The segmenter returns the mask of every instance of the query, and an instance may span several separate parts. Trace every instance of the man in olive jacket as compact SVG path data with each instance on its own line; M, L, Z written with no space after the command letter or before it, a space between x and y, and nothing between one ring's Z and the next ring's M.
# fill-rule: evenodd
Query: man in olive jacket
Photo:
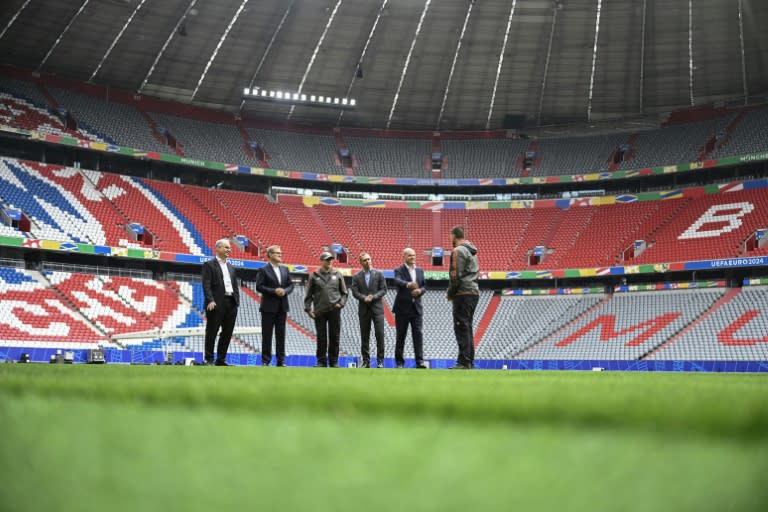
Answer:
M473 369L474 363L473 316L479 300L479 289L477 281L479 274L479 264L477 256L477 248L470 242L465 239L464 228L457 226L451 230L451 237L453 248L450 258L449 285L447 299L453 303L453 312L454 330L458 346L458 356L457 361L453 369Z
M328 366L338 368L340 330L341 326L341 309L346 304L348 293L343 277L339 271L332 268L333 255L328 252L323 252L320 257L322 267L310 275L306 286L304 306L307 313L314 319L317 333L317 358L316 367L324 367Z

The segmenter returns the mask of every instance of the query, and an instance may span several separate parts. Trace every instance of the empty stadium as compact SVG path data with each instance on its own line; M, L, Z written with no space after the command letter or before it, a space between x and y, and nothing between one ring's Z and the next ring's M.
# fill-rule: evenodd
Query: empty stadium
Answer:
M9 510L96 510L252 508L303 510L520 508L593 510L759 510L766 497L768 329L768 49L768 4L754 0L292 0L200 2L196 0L8 0L0 8L0 358L1 475L9 483L0 507ZM304 311L304 285L326 250L347 281L359 270L358 255L368 252L387 280L384 369L363 369L356 299L341 310L340 370L314 369L317 340L314 321ZM199 272L220 238L230 239L240 290L237 328L226 359L233 368L202 368L206 306ZM474 318L475 372L445 371L458 361L452 313L446 298L452 227L459 224L479 249L480 295ZM257 276L272 245L280 245L294 285L285 335L288 368L261 368L261 318ZM412 247L427 280L424 308L424 355L430 370L416 371L410 335L405 345L406 369L396 369L393 271ZM97 353L107 364L86 365Z

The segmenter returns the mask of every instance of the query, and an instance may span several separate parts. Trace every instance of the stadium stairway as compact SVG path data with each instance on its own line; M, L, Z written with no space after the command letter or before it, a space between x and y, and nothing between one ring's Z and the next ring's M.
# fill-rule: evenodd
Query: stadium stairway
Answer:
M228 208L246 230L249 238L258 240L262 247L267 247L274 244L281 246L285 261L292 262L316 262L321 251L319 247L310 246L300 235L295 227L283 213L281 208L267 196L237 191L215 189L210 191L224 207ZM252 207L243 208L244 204Z
M160 181L154 181L150 184L176 211L184 213L180 219L191 233L196 230L200 237L200 242L207 241L211 249L215 241L224 238L230 238L239 233L229 222L236 221L228 215L228 222L226 222L198 199L198 194L193 192L187 187ZM233 257L241 257L242 253L235 245L233 249ZM227 214L227 210L222 210L222 216Z
M170 148L167 141L160 133L157 124L151 116L147 112L140 108L139 107L139 112L144 119L147 123L153 136L162 146ZM182 152L177 148L171 148L179 156L184 156Z
M38 89L42 95L48 102L51 109L58 110L60 107L60 105L43 84L38 83L37 86Z
M474 331L474 344L476 348L479 345L498 308L501 299L499 295L493 294L482 317Z
M726 126L724 131L725 133L724 137L719 141L715 149L718 150L727 146L729 140L738 126L744 118L749 112L749 109L741 109L737 114L731 122Z
M211 255L213 254L211 250L195 227L195 225L186 218L172 202L163 196L161 192L157 189L157 184L162 188L165 184L162 182L157 182L153 180L139 179L137 181L139 185L138 189L142 191L147 199L154 205L156 210L165 216L170 222L184 241L193 252L191 254L202 254Z
M676 221L678 214L685 209L692 200L690 198L680 199L675 208L671 210L667 210L667 215L656 224L647 224L652 229L644 234L642 231L638 231L638 236L648 242L648 249L655 243L655 238L658 232L665 228L668 225ZM635 261L629 261L629 263L633 263Z

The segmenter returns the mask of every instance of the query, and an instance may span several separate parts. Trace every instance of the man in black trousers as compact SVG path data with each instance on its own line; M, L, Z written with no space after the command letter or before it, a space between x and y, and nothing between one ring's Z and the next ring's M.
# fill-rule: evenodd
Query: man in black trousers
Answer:
M452 302L453 308L454 329L458 347L458 355L456 363L453 369L473 369L475 354L473 327L474 315L479 299L479 290L478 283L479 271L478 250L472 243L465 239L464 227L456 226L451 230L451 237L453 248L450 257L449 286L447 293L447 299Z
M231 250L229 239L220 239L215 244L215 257L202 264L202 284L206 309L205 356L205 365L227 366L226 357L229 344L236 320L239 304L239 289L234 268L227 260ZM221 328L218 345L217 356L215 362L213 354L214 350L216 335Z
M377 367L382 369L385 355L384 330L384 310L382 300L387 291L386 281L382 272L371 268L371 256L367 253L361 253L359 258L362 268L351 280L350 287L352 294L359 302L358 313L361 335L361 344L362 368L371 368L370 353L370 340L371 322L373 322L377 349Z
M256 290L262 295L260 310L262 319L262 366L269 366L272 356L272 338L273 330L275 335L276 365L280 367L285 367L285 335L287 315L289 308L288 295L293 291L294 287L289 275L288 268L282 264L282 254L280 246L274 245L267 248L268 264L260 269L257 276Z
M309 275L305 292L304 308L307 313L314 320L317 333L317 361L314 367L326 367L339 368L338 362L340 346L341 310L345 305L348 297L348 292L342 274L332 267L333 255L328 252L323 252L320 257L321 267Z
M404 345L409 325L410 325L413 344L416 368L427 368L423 354L423 309L421 297L426 291L424 270L415 266L416 254L412 248L406 248L403 252L404 264L394 270L394 282L397 288L397 294L392 308L395 315L396 325L396 336L395 359L397 368L404 368Z

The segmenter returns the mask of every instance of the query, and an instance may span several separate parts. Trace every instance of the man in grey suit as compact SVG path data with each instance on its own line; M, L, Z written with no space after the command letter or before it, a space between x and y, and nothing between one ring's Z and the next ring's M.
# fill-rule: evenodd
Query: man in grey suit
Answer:
M358 312L361 335L361 342L362 368L370 368L370 353L369 346L371 325L373 321L377 350L377 368L382 368L385 356L384 329L384 312L382 300L387 291L386 281L381 271L376 270L371 267L371 256L367 253L361 253L359 259L362 269L352 277L350 288L354 297L359 301Z

